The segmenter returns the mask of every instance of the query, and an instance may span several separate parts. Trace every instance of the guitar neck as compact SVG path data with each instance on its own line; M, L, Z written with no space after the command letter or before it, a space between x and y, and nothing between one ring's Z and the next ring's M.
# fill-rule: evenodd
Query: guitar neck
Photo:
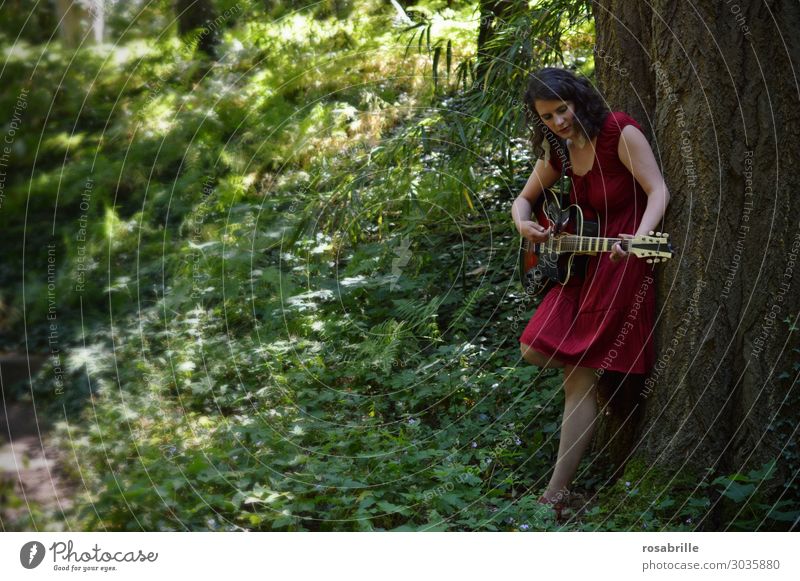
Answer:
M571 235L566 235L551 239L544 243L540 244L541 250L546 249L551 251L577 253L588 252L593 253L612 252L614 244L620 243L623 250L628 251L629 239L596 237Z

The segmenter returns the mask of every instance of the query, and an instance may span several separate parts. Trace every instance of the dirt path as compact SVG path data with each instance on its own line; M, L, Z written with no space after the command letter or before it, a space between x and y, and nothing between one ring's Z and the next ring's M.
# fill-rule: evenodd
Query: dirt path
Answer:
M57 452L49 444L48 432L51 427L38 420L32 402L11 402L4 399L0 413L0 531L69 530L64 520L64 512L72 507L75 490L63 476ZM10 386L28 376L28 365L25 357L15 354L0 354L0 370L3 387ZM31 373L35 373L44 361L44 357L31 357Z

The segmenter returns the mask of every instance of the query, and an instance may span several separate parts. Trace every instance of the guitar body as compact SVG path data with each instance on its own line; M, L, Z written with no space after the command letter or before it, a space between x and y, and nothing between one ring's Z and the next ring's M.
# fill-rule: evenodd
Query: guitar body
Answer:
M589 256L566 252L561 252L544 244L535 244L524 238L521 242L520 255L520 270L521 282L526 293L530 296L542 295L554 284L565 285L572 275L585 276ZM583 236L597 236L599 231L598 223L584 220L580 207L576 205L562 206L559 195L546 188L532 209L537 222L545 228L552 228L553 236L568 234Z

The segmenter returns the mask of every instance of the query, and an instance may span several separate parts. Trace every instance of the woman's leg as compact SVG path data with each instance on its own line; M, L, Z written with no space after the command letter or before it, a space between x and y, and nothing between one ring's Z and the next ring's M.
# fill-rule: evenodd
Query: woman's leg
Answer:
M575 474L584 452L591 440L596 424L597 407L596 398L596 388L597 376L594 369L565 365L564 371L565 407L556 466L545 493L548 499L559 500L563 497Z
M528 345L524 343L520 343L521 355L526 362L544 369L549 368L561 368L565 365L560 361L552 357L550 357L533 349Z

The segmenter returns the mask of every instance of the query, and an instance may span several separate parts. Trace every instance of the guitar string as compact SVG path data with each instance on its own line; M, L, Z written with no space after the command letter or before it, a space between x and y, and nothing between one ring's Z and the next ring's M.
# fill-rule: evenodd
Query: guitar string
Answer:
M546 244L548 248L542 248L550 251L569 252L611 252L613 245L619 242L624 250L629 250L631 242L636 242L629 239L613 238L589 237L570 236L559 239L552 239L545 243L539 244ZM662 243L657 242L655 243L636 243L637 247L643 249L647 246L655 246L655 248L648 248L648 250L659 252Z

